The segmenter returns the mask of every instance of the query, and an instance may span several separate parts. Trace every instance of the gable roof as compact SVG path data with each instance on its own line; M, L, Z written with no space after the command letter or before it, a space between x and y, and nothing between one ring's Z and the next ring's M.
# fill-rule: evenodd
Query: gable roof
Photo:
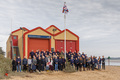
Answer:
M57 30L62 31L54 25L52 25L48 27L44 30L47 30L52 27L56 28Z
M28 31L29 32L24 33L24 35L31 32L36 30L39 29L40 29L51 35L52 35L52 34L41 27L37 27L33 29Z
M72 34L78 38L80 37L71 31L67 29L66 28L66 31L70 32ZM56 36L64 32L65 30L63 30L63 31L56 33L55 36Z
M12 34L20 30L22 29L18 29L14 31L12 31ZM23 27L22 28L24 29L28 31L29 31L27 28Z

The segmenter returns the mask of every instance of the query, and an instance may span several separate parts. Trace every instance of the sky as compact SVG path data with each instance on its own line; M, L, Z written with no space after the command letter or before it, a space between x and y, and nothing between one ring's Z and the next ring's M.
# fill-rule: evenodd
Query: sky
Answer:
M113 57L120 57L120 0L0 0L0 46L3 47L3 50L6 51L6 42L11 32L21 27L25 27L29 29L32 29L39 26L45 29L51 25L55 25L56 26L62 30L64 29L64 15L62 12L64 2L66 2L69 12L67 15L66 24L67 29L69 29L80 37L80 52L84 52L84 53L89 55L100 56L104 55L106 57L110 56ZM12 25L12 29L11 27Z

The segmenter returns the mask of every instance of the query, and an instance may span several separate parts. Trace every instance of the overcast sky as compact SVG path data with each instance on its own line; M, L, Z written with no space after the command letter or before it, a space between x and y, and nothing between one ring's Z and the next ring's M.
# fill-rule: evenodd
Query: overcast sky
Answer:
M6 51L6 42L10 34L11 30L11 18L12 20L12 30L15 30L19 28L20 27L25 27L29 29L32 29L36 27L40 26L45 29L46 28L51 25L54 25L63 30L64 28L64 18L62 12L64 1L66 1L69 12L67 15L67 23L66 21L67 28L76 34L80 37L80 52L84 52L89 55L94 55L99 56L106 55L104 56L120 57L120 0L0 0L0 46L3 47L3 50Z

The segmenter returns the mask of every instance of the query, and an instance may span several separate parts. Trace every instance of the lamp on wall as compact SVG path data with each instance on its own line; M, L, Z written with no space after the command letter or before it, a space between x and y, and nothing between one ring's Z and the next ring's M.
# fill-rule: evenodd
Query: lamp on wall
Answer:
M58 30L54 28L52 31L53 31L53 38L54 40L55 31Z

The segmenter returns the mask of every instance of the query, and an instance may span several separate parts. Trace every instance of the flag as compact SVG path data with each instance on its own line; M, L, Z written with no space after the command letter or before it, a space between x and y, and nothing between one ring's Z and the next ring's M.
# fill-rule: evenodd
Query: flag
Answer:
M66 5L66 1L64 4L62 13L68 14L67 13L69 12Z

